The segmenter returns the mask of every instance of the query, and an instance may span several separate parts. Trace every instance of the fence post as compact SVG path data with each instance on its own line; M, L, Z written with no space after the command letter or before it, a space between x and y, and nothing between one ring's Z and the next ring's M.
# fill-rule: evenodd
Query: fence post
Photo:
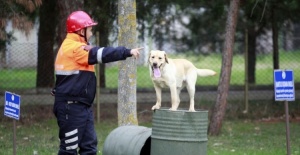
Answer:
M96 92L96 116L97 114L96 118L97 123L100 123L100 75L99 77L100 69L99 64L96 64L95 67L96 75L97 79L96 82L97 80L96 89L97 87ZM100 46L99 30L98 32L97 30L96 35L96 45L99 46Z

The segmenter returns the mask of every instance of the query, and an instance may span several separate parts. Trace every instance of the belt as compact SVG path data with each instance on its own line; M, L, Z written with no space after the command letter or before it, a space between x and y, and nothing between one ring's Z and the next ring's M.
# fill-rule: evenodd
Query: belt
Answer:
M79 104L84 105L88 107L91 107L91 105L78 101L67 101L67 104Z
M80 103L79 101L67 101L67 104Z

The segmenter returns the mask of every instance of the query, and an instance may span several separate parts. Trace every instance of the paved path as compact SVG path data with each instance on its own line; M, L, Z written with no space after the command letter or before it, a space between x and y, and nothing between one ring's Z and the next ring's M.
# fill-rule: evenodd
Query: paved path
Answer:
M54 100L54 96L53 98L50 94L27 94L25 95L21 95L21 103L24 104L53 104ZM274 94L273 90L251 90L253 91L249 91L249 100L274 100ZM149 103L154 104L156 101L156 97L155 92L148 91L146 92L137 92L137 103L140 104L145 103ZM217 97L217 91L198 91L195 95L195 100L196 102L207 101L215 101ZM118 94L116 93L102 93L104 94L100 94L100 103L117 103L118 99ZM244 91L230 91L228 95L228 100L244 100ZM171 101L170 92L168 91L163 91L162 96L162 102L167 102L167 103ZM183 91L180 96L181 101L182 103L184 102L188 103L189 101L189 97L187 92ZM0 105L3 105L4 98L3 94L1 97L0 95ZM300 93L296 94L296 100L300 99Z

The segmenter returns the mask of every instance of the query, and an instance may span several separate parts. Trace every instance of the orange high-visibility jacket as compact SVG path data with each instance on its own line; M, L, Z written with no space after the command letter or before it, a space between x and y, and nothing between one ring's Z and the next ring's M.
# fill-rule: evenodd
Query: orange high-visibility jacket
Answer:
M74 101L78 101L87 104L92 104L95 96L96 88L96 79L94 71L94 64L99 63L104 63L116 61L120 60L124 60L128 57L131 57L130 50L124 47L119 47L115 48L111 47L94 47L89 51L84 50L84 48L87 44L84 38L74 33L68 33L59 50L56 57L55 66L56 82L53 91L56 100Z

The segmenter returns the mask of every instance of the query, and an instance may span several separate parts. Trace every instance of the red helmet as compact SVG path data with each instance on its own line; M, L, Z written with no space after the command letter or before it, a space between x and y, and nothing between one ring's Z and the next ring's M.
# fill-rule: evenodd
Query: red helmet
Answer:
M89 15L86 12L82 11L75 11L68 16L66 25L67 27L67 31L68 33L75 32L81 29L92 26L97 25L97 23L93 21Z

